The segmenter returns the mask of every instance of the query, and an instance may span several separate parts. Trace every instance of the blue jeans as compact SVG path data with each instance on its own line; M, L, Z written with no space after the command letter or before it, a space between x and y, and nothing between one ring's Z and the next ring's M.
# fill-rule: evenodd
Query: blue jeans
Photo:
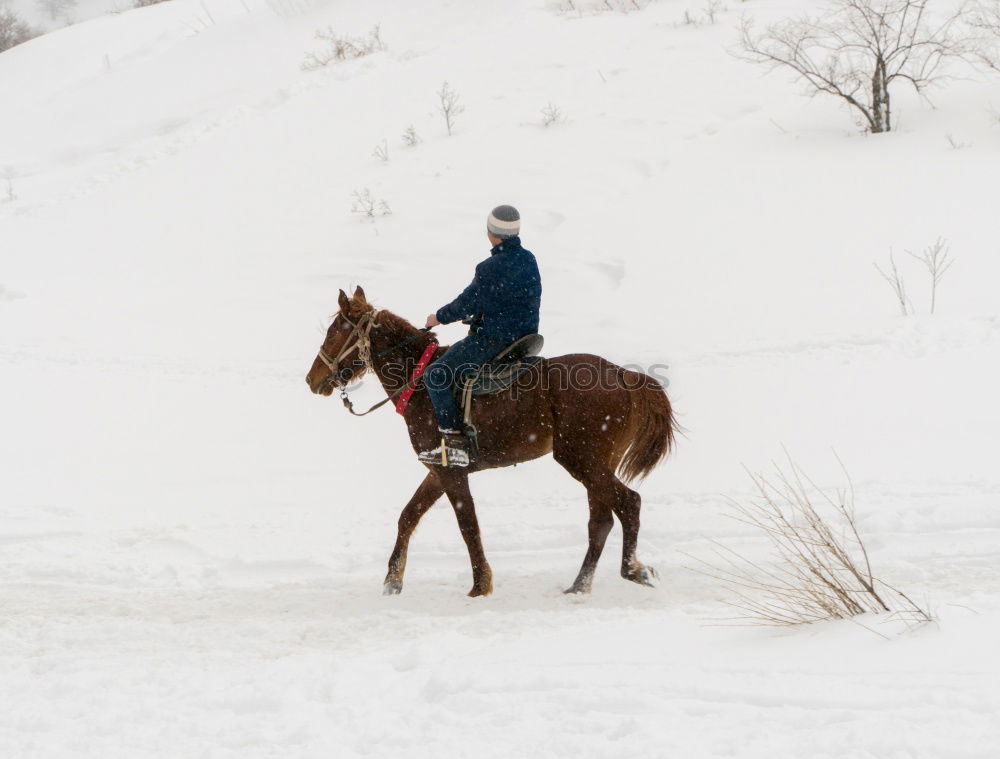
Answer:
M477 370L507 347L512 341L481 335L471 335L454 344L442 357L431 365L425 374L424 381L441 429L458 430L462 429L462 418L453 393L453 387L460 379Z

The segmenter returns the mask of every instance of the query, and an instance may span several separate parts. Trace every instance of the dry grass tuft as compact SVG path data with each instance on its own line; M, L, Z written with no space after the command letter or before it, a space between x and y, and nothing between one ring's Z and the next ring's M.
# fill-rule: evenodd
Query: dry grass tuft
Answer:
M844 469L848 487L831 496L818 488L789 456L785 468L776 465L774 475L749 472L757 497L747 503L730 499L734 519L763 531L770 543L773 562L758 562L714 541L717 564L695 558L703 573L723 582L733 594L730 604L742 614L724 620L732 623L792 626L834 619L847 619L866 614L890 615L913 627L933 620L932 614L900 590L873 575L868 553L856 524L853 483Z

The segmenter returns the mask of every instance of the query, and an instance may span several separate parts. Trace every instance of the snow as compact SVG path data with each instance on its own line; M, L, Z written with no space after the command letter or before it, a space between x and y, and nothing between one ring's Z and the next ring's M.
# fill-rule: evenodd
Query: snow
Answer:
M729 56L741 3L712 25L684 26L685 2L662 0L637 13L558 14L554 3L369 0L365 3L174 0L62 28L0 55L0 528L0 748L10 757L173 757L486 756L993 757L1000 742L997 629L1000 619L996 388L1000 382L995 183L1000 131L987 106L1000 103L1000 81L974 74L934 94L934 108L899 92L900 132L863 137L842 109ZM688 432L674 455L644 483L639 558L660 570L658 589L635 587L617 577L620 530L612 533L590 597L564 597L586 548L585 493L550 459L474 477L473 490L496 590L490 599L468 599L468 557L447 503L432 508L413 539L403 595L379 595L399 511L422 476L398 418L388 410L358 421L303 383L340 289L362 283L372 301L417 322L461 288L486 250L484 215L498 202L517 204L544 278L542 325L549 356L585 349L624 363L669 364L670 395ZM843 485L832 447L853 475L860 523L877 572L935 610L939 623L905 634L876 618L789 630L726 627L726 590L691 567L717 541L765 560L766 541L726 517L726 496L746 497L750 485L742 466L764 469L785 447L822 486ZM299 69L319 27L361 36L378 23L388 50L311 73ZM902 250L920 250L943 236L957 261L938 291L938 314L927 315L927 275ZM918 314L903 319L873 266L894 250ZM466 107L449 139L433 94L448 79ZM367 187L394 212L373 222L350 214L352 191ZM819 4L763 0L747 8L764 21ZM551 101L566 120L545 129L540 111ZM370 383L358 392L357 406L383 397ZM411 123L424 141L408 149L400 137ZM387 139L389 162L370 156Z

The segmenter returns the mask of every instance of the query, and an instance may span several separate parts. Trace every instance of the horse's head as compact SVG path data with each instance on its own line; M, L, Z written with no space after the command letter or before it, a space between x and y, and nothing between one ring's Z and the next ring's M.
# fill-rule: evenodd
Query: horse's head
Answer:
M370 333L376 314L375 310L366 300L362 287L358 287L349 299L342 289L339 293L339 309L327 331L324 341L306 377L306 381L313 393L330 396L336 388L345 387L370 368Z

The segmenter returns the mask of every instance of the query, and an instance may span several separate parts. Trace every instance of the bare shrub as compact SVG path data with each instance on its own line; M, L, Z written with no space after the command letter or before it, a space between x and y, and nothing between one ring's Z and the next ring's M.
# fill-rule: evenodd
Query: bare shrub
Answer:
M772 562L754 561L716 542L717 565L697 558L705 573L723 582L733 594L731 605L742 613L727 621L749 624L792 626L827 620L852 618L864 614L889 614L913 626L932 621L932 614L901 591L874 575L867 550L858 529L854 503L854 489L845 469L847 487L831 495L820 490L788 456L785 468L776 465L773 475L750 472L757 498L747 502L730 500L734 518L763 532L770 545Z
M327 66L334 62L363 57L384 50L385 46L380 35L380 28L377 24L366 36L361 38L339 35L330 27L324 30L318 30L315 34L315 38L326 43L325 48L318 52L307 53L300 67L304 71L316 70Z
M413 147L420 143L421 139L417 133L413 125L409 125L402 135L402 139L405 145L409 147Z
M16 175L13 169L9 166L5 166L0 173L4 181L4 188L2 196L0 196L0 202L12 203L18 198L14 188L13 180Z
M614 12L626 14L646 8L653 0L559 0L551 5L559 13L574 13L580 15L584 13L595 14Z
M439 98L439 109L445 119L448 136L451 136L456 116L464 111L464 106L460 104L460 98L457 92L452 89L446 80L437 94Z
M934 314L936 305L936 290L943 277L954 261L949 255L949 249L945 240L939 237L934 244L926 248L919 254L906 251L912 257L924 264L931 278L930 314Z
M561 109L557 106L549 102L545 107L541 109L542 124L545 128L563 121L563 115Z
M825 93L840 99L863 118L869 132L878 133L891 131L893 125L890 89L897 81L907 82L924 98L928 89L943 80L943 62L955 58L972 61L975 46L954 31L965 10L961 8L934 24L927 17L928 0L835 0L831 10L818 18L803 17L772 25L761 34L756 34L749 19L743 19L741 31L741 57L751 62L792 71L806 83L809 94Z
M388 204L384 199L380 200L376 200L372 195L368 187L353 191L352 196L353 200L351 211L367 218L373 219L379 216L386 216L391 214L391 210Z
M133 7L138 8L147 7L169 1L167 0L134 0Z
M893 253L890 250L890 265L888 271L883 270L878 264L874 264L876 269L884 280L889 284L892 289L901 310L901 315L906 316L912 308L907 297L905 285L904 281L896 266Z
M22 20L16 13L8 8L0 6L0 53L37 36L39 33Z
M702 9L702 11L708 24L715 24L718 16L723 9L723 4L722 0L706 0L706 1Z
M384 162L389 161L389 154L387 140L383 139L381 143L376 144L372 152L372 156Z

